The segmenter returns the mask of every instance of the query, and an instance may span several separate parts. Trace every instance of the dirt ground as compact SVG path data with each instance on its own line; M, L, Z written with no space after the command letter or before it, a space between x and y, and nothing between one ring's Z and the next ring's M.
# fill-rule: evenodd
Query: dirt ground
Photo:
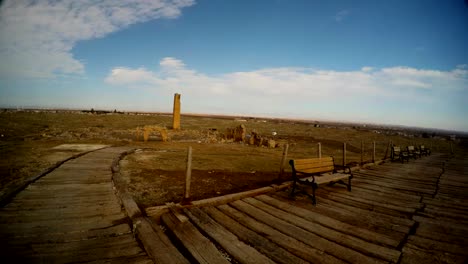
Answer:
M448 142L441 139L422 138L417 134L408 134L386 128L372 128L358 125L322 124L280 120L254 118L242 120L231 118L182 116L182 130L173 132L170 128L172 117L166 114L141 114L137 115L117 114L100 115L67 111L29 111L2 111L0 117L0 200L8 190L56 163L78 153L79 149L61 149L53 148L63 144L103 144L115 146L130 146L140 150L125 157L121 162L121 170L136 201L143 207L181 201L184 188L187 146L193 147L191 198L195 200L262 187L289 179L288 166L283 177L278 178L282 151L281 147L272 149L227 142L221 143L222 133L228 128L233 128L241 124L246 125L248 134L254 130L258 133L272 138L281 145L289 143L288 158L317 157L318 142L321 142L322 156L333 156L338 164L342 164L342 150L343 142L347 143L347 164L358 164L361 160L361 142L363 146L363 162L372 160L372 142L376 141L376 160L389 155L388 148L390 141L401 146L425 144L437 151L448 152L449 148ZM151 135L149 142L136 141L135 129L146 125L155 125L169 129L170 142L162 142L159 135Z

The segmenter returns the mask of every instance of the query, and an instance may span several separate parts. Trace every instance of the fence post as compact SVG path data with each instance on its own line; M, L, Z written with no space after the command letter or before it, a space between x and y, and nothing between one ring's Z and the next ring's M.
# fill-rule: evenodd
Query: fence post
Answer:
M322 157L321 148L321 144L319 141L318 146L318 158L321 158Z
M376 149L376 143L377 142L373 141L373 151L372 162L375 163Z
M283 175L284 171L285 161L286 161L288 152L289 144L285 144L283 150L282 158L280 166L280 171L279 175L278 179L279 178Z
M187 158L186 175L185 189L184 200L189 200L190 196L190 190L191 176L192 158L192 148L190 145L188 148Z
M363 163L363 140L361 140L361 159L360 164L362 167Z
M343 146L343 166L347 165L346 164L346 144L344 141Z

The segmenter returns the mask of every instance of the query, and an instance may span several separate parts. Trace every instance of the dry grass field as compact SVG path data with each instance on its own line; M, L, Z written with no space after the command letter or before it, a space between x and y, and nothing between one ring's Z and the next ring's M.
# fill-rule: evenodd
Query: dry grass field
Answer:
M59 161L76 154L76 151L57 150L52 148L61 144L106 144L116 146L131 146L139 150L121 160L121 170L137 202L144 207L173 201L179 202L183 195L187 146L193 146L192 199L200 199L259 187L289 179L288 166L283 176L279 178L279 171L282 154L282 147L272 149L237 143L222 142L222 133L241 124L245 125L249 134L253 129L260 134L273 139L281 145L289 143L288 158L317 157L317 143L321 142L322 156L334 156L337 163L342 163L342 150L343 142L347 142L347 163L353 165L361 162L361 141L364 147L362 160L369 163L372 159L372 142L376 141L376 159L381 159L391 154L388 148L390 141L401 146L424 144L435 151L450 152L450 142L444 139L424 138L418 134L399 130L401 135L397 135L398 131L359 125L331 124L321 124L316 128L313 123L272 119L251 118L238 121L234 118L201 116L182 116L182 129L178 131L171 131L172 116L165 114L138 115L116 114L95 114L61 111L55 112L19 112L5 111L0 114L0 189L2 194L12 186L19 184L31 175L35 175ZM136 141L135 129L146 125L155 125L168 128L170 142L162 142L158 135L151 135L149 142ZM455 150L459 147L453 144Z

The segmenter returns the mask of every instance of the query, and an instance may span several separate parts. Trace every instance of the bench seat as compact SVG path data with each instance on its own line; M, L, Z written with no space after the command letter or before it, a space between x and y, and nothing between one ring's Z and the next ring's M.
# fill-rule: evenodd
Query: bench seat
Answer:
M350 175L350 174L337 173L335 174L328 174L324 175L312 176L300 178L297 180L301 182L307 181L309 182L313 182L315 177L315 183L318 185L329 184L327 183L333 182L337 182L341 180L347 180Z
M338 183L346 185L349 191L351 191L351 183L352 173L350 167L346 166L335 165L334 162L333 157L327 157L323 158L299 159L289 161L292 168L293 186L290 195L293 199L297 188L311 198L314 205L316 204L315 192L319 185L327 184L331 185ZM300 188L300 184L312 186L312 196L304 190Z

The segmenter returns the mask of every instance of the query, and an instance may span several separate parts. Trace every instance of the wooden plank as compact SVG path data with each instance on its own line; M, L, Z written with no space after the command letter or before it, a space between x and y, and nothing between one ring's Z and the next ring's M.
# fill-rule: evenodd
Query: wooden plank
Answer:
M422 197L420 196L403 194L398 192L392 191L394 192L388 192L387 190L381 191L377 191L374 189L369 189L358 186L353 186L352 194L359 197L365 197L372 200L393 204L398 205L402 205L406 207L414 207L418 208L421 207L422 203L420 203Z
M221 224L227 229L238 237L246 243L253 246L262 253L277 263L283 263L287 264L292 263L308 263L285 250L272 242L263 235L264 234L260 235L244 226L235 220L213 207L207 207L205 208L201 209L211 217L217 222Z
M316 263L325 263L329 264L338 263L346 263L343 261L333 256L322 250L319 250L310 246L313 241L303 242L285 234L268 225L258 221L251 217L227 205L221 205L216 208L236 221L240 224L246 227L280 246L289 252L305 260Z
M444 220L429 218L417 215L416 214L413 218L413 219L421 224L426 224L439 229L441 233L451 233L458 234L463 237L468 237L468 226L454 221L448 223Z
M338 195L332 192L327 193L323 190L319 189L318 194L320 203L322 201L322 197L331 200L340 204L346 205L363 209L377 212L393 216L409 218L411 214L413 214L417 209L405 208L401 208L394 206L378 203L364 199L362 199L355 197L349 197Z
M307 173L322 173L331 172L335 169L334 168L333 166L320 166L322 167L317 167L309 168L311 167L303 168L298 168L297 170L298 172Z
M325 251L334 256L343 260L356 263L381 263L384 261L370 257L346 247L323 238L322 237L298 227L282 219L277 218L243 201L236 201L231 203L231 205L259 221L260 221L294 238L320 250Z
M45 260L49 259L46 263L51 262L49 263L63 262L61 263L78 262L86 262L98 260L103 259L107 259L119 257L136 255L142 253L142 249L133 241L133 242L127 244L117 245L109 247L103 248L95 248L84 251L75 250L69 251L60 252L42 253L35 253L30 257L39 257Z
M303 218L308 221L315 222L321 225L346 234L360 238L369 242L381 245L389 246L395 248L399 245L400 241L391 238L356 226L345 223L309 210L303 209L288 203L283 202L273 198L266 195L260 195L255 198L270 205L295 215Z
M466 212L460 211L456 211L445 209L436 208L431 206L426 206L424 209L424 213L432 215L437 217L438 216L450 218L459 221L463 221L468 222L468 216Z
M113 236L117 235L130 234L131 230L127 224L121 224L117 225L103 229L102 229L75 231L68 232L66 231L50 233L26 233L6 235L7 234L2 234L4 238L7 238L8 243L13 240L20 239L21 244L26 243L45 243L43 242L51 243L68 242L72 241L81 240L92 239L105 236Z
M410 185L405 185L393 183L388 183L380 181L366 179L355 177L352 181L358 185L358 183L364 183L377 185L385 187L387 187L398 190L403 190L410 191L418 193L430 194L430 195L434 194L435 190L428 189L422 188L417 188Z
M461 246L434 240L414 235L412 235L408 237L408 245L411 246L423 249L434 251L445 252L453 254L460 255L468 256L468 252L467 251L466 246Z
M442 228L439 226L431 225L427 223L419 223L415 235L426 238L447 243L450 243L458 245L462 245L468 248L468 238L467 234L462 234L453 232L448 228ZM446 227L450 225L445 224Z
M354 181L355 179L353 178L353 188L357 187L373 191L380 191L385 192L385 193L394 195L396 193L404 195L417 196L421 197L423 194L418 194L417 192L411 191L406 190L396 189L389 187L378 185L378 182L368 183L361 183L363 182L356 184ZM432 195L430 195L426 194L427 196L431 196L432 198Z
M380 188L368 188L360 186L353 186L352 192L358 195L362 193L368 195L372 195L379 196L383 198L392 199L396 201L402 202L419 203L421 202L422 198L421 196L417 195L407 194L399 192L397 193L393 190L384 189Z
M175 216L172 212L161 215L161 220L174 235L180 243L184 245L184 246L195 260L199 263L229 263L229 261L218 251L213 243L207 238L200 233L188 220L182 221Z
M458 263L463 264L461 263L466 263L466 257L449 254L445 252L442 252L431 250L428 251L408 246L404 246L402 250L401 264L410 264L433 263Z
M305 219L276 208L253 198L247 198L242 200L278 218L286 221L294 225L316 234L329 240L347 247L367 255L382 259L388 261L397 262L400 255L399 251L382 246L374 244L348 234L342 233L335 230L307 220Z
M320 190L320 192L326 192L328 196L337 196L361 202L384 207L390 209L400 211L406 213L414 213L416 209L421 209L423 206L423 204L418 202L416 203L412 202L408 202L394 201L390 198L386 197L382 197L369 193L359 192L361 193L342 191L344 190L336 191L336 188L330 187L325 187Z
M405 232L409 231L409 227L414 226L414 221L410 219L401 217L399 213L394 214L390 214L376 210L372 210L374 208L363 206L364 207L354 206L354 204L361 205L358 203L345 204L339 201L332 200L324 198L325 197L320 197L320 204L324 203L324 206L334 206L334 207L350 211L362 215L371 215L374 217L384 218L393 224L392 228L397 228L394 230L399 230Z
M309 199L305 200L296 199L294 203L295 205L320 214L346 223L373 231L378 233L383 234L396 240L401 241L405 238L411 227L399 224L393 224L387 217L389 216L366 211L368 212L362 212L355 210L349 210L342 208L338 208L328 204L319 203L315 206L311 204ZM290 202L287 196L279 195L276 194L272 196L285 202Z
M237 236L233 234L198 208L191 208L190 210L186 209L182 210L192 221L196 225L215 241L235 259L241 263L275 263L270 259L256 250L256 249L239 240Z
M425 181L418 181L402 179L393 178L389 178L380 176L376 176L367 174L363 174L355 173L356 178L359 179L364 179L378 181L384 183L392 183L396 184L405 185L411 184L411 186L421 188L430 188L435 189L436 185L436 181L431 182Z
M140 217L134 220L136 224L135 228L135 232L139 239L141 240L144 247L149 256L152 258L155 263L180 264L190 263L189 262L172 243L167 235L157 226L153 225L149 218Z
M230 194L218 197L214 197L196 201L192 201L190 205L184 205L184 207L189 207L196 206L194 207L208 206L212 206L229 203L229 202L242 199L246 197L249 197L257 195L276 191L288 188L291 184L291 182L287 182L280 185L274 185L253 190L246 191L238 193ZM165 205L163 206L146 207L145 211L147 215L157 219L163 214L168 212L169 210L168 206Z

